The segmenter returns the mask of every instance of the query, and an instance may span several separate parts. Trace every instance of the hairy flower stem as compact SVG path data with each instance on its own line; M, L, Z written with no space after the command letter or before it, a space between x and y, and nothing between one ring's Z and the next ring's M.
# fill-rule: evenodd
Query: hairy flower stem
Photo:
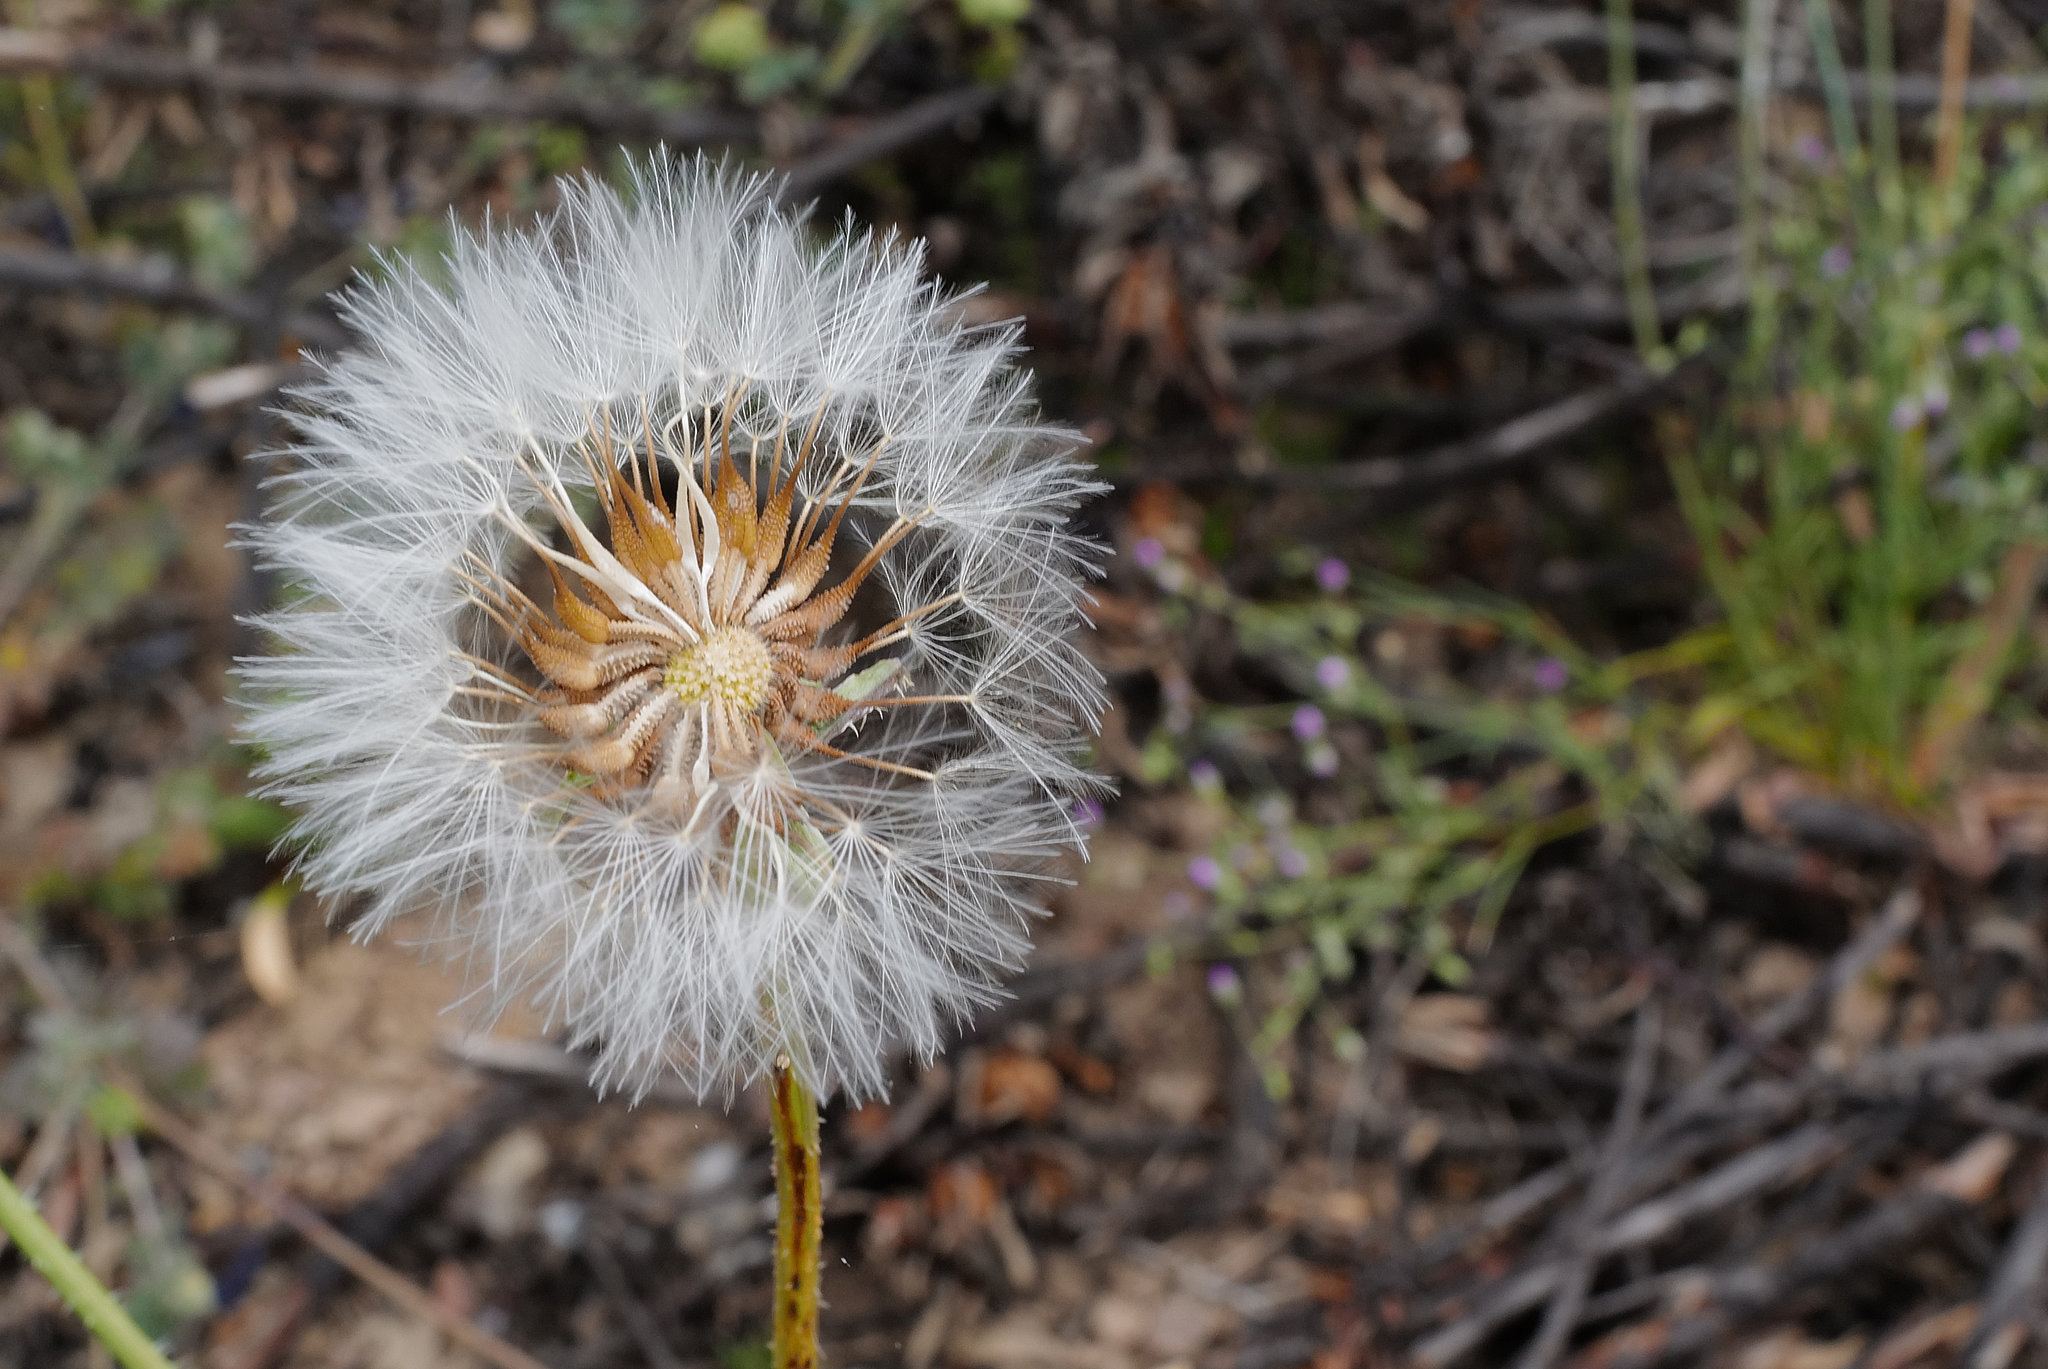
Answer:
M815 1098L785 1056L778 1059L771 1073L772 1119L778 1207L774 1262L774 1292L771 1347L774 1369L816 1369L822 1224L819 1164L819 1119Z
M83 1322L90 1334L128 1369L172 1369L172 1365L111 1294L47 1224L33 1205L4 1174L0 1174L0 1228L18 1245L30 1262L54 1287Z

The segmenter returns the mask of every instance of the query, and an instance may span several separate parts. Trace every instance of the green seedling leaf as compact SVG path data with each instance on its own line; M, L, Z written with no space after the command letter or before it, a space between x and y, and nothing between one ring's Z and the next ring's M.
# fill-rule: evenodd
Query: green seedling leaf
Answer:
M14 470L24 479L41 488L57 487L80 490L96 490L108 474L106 465L83 435L54 423L40 410L26 409L12 414L7 427L7 445Z
M223 797L213 805L208 815L207 825L211 836L225 848L238 850L268 850L283 837L291 825L292 814L280 805L264 799L249 796L234 795Z
M132 1136L143 1130L145 1115L140 1102L124 1089L111 1085L101 1085L89 1098L86 1105L87 1113L96 1129L104 1136Z
M793 46L786 48L772 48L744 69L738 82L738 92L743 99L752 102L764 101L800 85L818 69L820 59L816 50L808 46Z
M229 289L239 286L253 274L256 264L255 246L247 221L231 200L216 195L190 195L179 203L179 215L193 279L212 289Z
M993 30L1006 29L1014 26L1030 13L1031 0L957 0L959 13L964 21L975 26Z
M547 11L552 25L566 35L580 54L593 57L614 58L622 56L629 50L642 22L642 8L638 0L554 0Z
M138 1238L129 1246L128 1259L133 1278L125 1293L124 1302L141 1329L158 1339L174 1335L188 1323L213 1312L217 1305L217 1292L213 1279L188 1244L167 1232Z
M770 54L771 42L766 20L760 11L747 4L729 3L720 6L700 21L692 36L692 50L699 61L717 70L740 74Z

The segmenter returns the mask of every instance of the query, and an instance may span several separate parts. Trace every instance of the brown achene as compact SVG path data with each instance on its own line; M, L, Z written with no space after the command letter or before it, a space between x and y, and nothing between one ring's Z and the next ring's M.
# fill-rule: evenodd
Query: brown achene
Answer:
M547 683L537 691L516 687L494 671L490 693L530 706L547 729L565 740L562 764L613 788L674 785L692 793L757 760L768 742L928 780L930 772L844 751L823 740L828 726L853 709L968 702L964 696L854 698L833 688L861 658L908 637L916 620L958 598L950 595L903 614L855 641L828 645L824 637L844 619L861 584L919 520L900 516L879 534L852 570L830 587L822 587L849 508L870 480L886 438L858 461L844 456L814 496L800 493L799 478L812 457L824 410L814 417L785 472L786 423L765 455L756 436L742 472L732 453L731 424L737 396L728 396L721 422L707 405L688 454L677 451L671 436L688 418L681 414L659 434L643 409L641 443L616 442L607 419L578 447L606 518L608 537L600 538L579 517L559 480L529 464L527 470L568 538L568 552L549 546L516 517L505 521L545 563L554 587L547 610L499 574L475 580L479 605L512 637ZM677 476L674 508L664 490L658 446Z

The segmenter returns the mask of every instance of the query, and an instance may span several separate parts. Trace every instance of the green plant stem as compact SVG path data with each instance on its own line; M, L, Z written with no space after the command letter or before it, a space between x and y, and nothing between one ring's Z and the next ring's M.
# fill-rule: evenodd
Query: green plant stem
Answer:
M24 1253L30 1262L54 1287L84 1323L90 1334L128 1369L173 1369L172 1365L111 1294L45 1222L33 1205L4 1174L0 1174L0 1225Z
M1837 155L1847 170L1859 160L1860 144L1846 72L1843 64L1828 0L1805 0L1811 43Z
M814 1097L786 1056L778 1059L771 1073L771 1105L778 1209L774 1255L774 1287L771 1350L774 1369L816 1369L818 1362L818 1318L822 1228L818 1108Z
M1888 216L1895 212L1899 201L1899 149L1894 98L1894 57L1890 0L1864 0L1865 63L1868 82L1872 167L1880 204Z
M1757 290L1762 233L1765 130L1771 101L1771 69L1772 41L1777 19L1777 0L1745 0L1740 82L1739 161L1740 185L1740 265L1745 283L1752 294Z
M96 235L88 204L71 163L66 144L66 135L57 113L57 97L55 84L47 75L29 75L18 78L23 105L45 185L76 247L89 250L96 242Z
M1607 17L1610 75L1612 183L1613 210L1629 312L1638 349L1646 361L1656 365L1662 355L1662 334L1653 291L1640 190L1642 135L1635 99L1636 77L1631 0L1607 0Z

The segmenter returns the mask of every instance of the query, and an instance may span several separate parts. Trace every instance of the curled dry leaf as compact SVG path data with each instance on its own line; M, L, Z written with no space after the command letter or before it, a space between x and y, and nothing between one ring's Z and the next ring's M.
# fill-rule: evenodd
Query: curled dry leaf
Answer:
M960 1110L963 1122L993 1126L1019 1119L1039 1124L1051 1117L1058 1104L1062 1087L1058 1071L1042 1057L1022 1051L1008 1049L969 1056L960 1074Z
M1416 996L1402 1011L1396 1036L1396 1050L1409 1059L1465 1074L1478 1070L1494 1051L1496 1035L1488 1021L1489 1009L1486 1000L1474 996L1441 993Z
M244 972L253 990L263 1002L277 1008L292 1002L299 990L299 974L291 946L288 916L293 890L279 883L268 888L251 903L240 927L240 952Z

